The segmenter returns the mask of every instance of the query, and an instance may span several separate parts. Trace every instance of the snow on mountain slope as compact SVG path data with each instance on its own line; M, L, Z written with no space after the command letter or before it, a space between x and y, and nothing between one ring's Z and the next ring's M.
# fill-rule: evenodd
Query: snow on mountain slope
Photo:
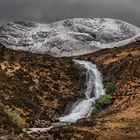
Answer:
M15 22L11 22L7 24L0 27L0 43L4 44L6 47L11 48L15 50L22 50L31 52L35 53L39 53L48 54L56 57L71 56L80 55L93 52L105 48L109 48L121 46L140 39L140 29L132 25L122 21L114 19L100 18L88 19L79 18L75 19L69 19L57 22L50 24L43 24L21 21Z

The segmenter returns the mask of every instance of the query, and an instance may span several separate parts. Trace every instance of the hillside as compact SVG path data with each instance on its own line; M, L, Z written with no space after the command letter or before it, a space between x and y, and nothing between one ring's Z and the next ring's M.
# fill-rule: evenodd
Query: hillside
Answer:
M78 99L83 97L83 88L85 79L81 76L85 74L81 68L75 66L72 60L74 59L83 60L87 60L97 65L103 76L104 85L109 82L116 83L117 89L113 95L114 103L99 113L100 114L93 115L87 119L80 119L77 123L67 126L58 127L54 128L47 133L40 135L46 139L67 139L86 140L84 139L93 140L125 140L130 139L138 140L140 137L140 106L139 102L140 98L140 41L118 48L106 49L87 55L68 58L55 58L48 55L40 54L33 54L28 52L16 51L6 48L2 45L0 45L0 117L0 126L2 133L0 133L0 137L4 135L8 135L6 131L15 132L21 131L20 127L32 127L38 125L34 122L37 120L45 120L47 124L45 127L51 122L57 121L57 118L66 113L67 104L71 104ZM13 120L13 116L18 120L18 121ZM79 78L81 78L81 83L79 83Z
M140 42L138 42L127 45L123 47L103 50L96 53L76 58L77 59L87 60L95 63L99 67L103 74L104 84L108 82L113 82L117 85L117 89L113 95L114 103L110 106L98 114L91 116L88 120L84 119L80 121L75 124L58 128L54 128L50 133L56 138L63 139L73 139L86 140L84 139L93 140L129 140L127 139L136 140L140 140L140 106L139 102L140 98Z
M18 132L20 127L25 127L26 125L31 127L35 124L35 120L40 120L55 121L54 119L58 117L62 114L67 103L70 103L83 96L77 89L78 87L75 86L75 80L73 77L77 74L75 68L71 59L57 59L47 55L32 54L27 52L14 51L6 48L2 45L0 45L0 80L0 117L0 126L7 129L12 130L16 129ZM16 121L10 123L12 115L15 116L14 119L19 119L19 128L16 124Z

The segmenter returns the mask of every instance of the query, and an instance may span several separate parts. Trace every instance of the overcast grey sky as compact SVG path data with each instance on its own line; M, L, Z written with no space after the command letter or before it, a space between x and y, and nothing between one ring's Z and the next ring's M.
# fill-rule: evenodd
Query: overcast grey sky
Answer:
M11 21L24 20L48 23L68 18L83 17L91 18L98 17L102 17L115 18L123 20L131 23L140 27L140 0L0 0L0 24L7 23L5 22Z

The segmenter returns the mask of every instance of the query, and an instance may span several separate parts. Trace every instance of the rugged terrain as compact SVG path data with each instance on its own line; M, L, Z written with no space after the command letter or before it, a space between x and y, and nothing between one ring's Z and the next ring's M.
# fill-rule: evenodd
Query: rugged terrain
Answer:
M27 22L13 22L0 27L0 56L0 139L27 139L70 140L68 139L85 140L127 140L129 139L140 140L140 106L139 102L140 98L140 40L140 29L128 23L116 19L98 18L93 19L70 19L50 24L43 24ZM71 106L76 101L85 99L85 85L87 73L85 68L79 65L75 65L73 60L84 60L84 65L86 61L91 61L87 64L94 64L102 74L104 87L109 83L113 83L116 87L110 106L102 108L98 113L93 111L91 117L79 120L75 123L61 126L57 123L60 117L64 116L70 112ZM48 128L53 124L59 125L44 133L38 132L32 134L32 138L27 133L23 132L23 128ZM97 73L95 74L92 73L92 81L96 77ZM101 81L99 85L103 85Z
M14 51L6 48L2 45L0 45L0 76L0 105L1 109L0 113L1 117L0 122L0 126L7 129L15 129L19 130L20 127L30 126L31 128L35 124L35 120L42 120L53 121L63 113L67 103L71 104L71 100L72 102L79 98L83 96L77 89L78 87L75 86L75 80L74 76L76 76L77 71L75 68L71 59L64 59L60 58L57 59L47 55L32 54L26 52ZM14 116L13 120L18 119L10 124L9 119ZM19 119L19 128L16 124Z
M103 50L93 54L83 56L76 59L82 59L90 61L94 63L99 67L102 72L104 78L104 83L113 82L117 84L117 89L113 96L114 98L114 103L99 114L91 116L88 120L85 119L80 121L75 124L68 126L58 128L54 128L50 133L56 138L60 139L64 139L95 140L129 140L127 139L140 140L140 103L139 105L140 97L140 41L130 44L120 48L116 48Z
M76 124L54 128L45 134L41 134L42 139L61 139L92 140L126 140L131 139L136 140L140 140L140 106L139 102L140 98L140 41L118 48L108 49L102 50L98 52L82 56L70 58L55 58L48 55L38 54L34 54L27 52L10 50L2 45L0 45L0 111L0 125L1 129L0 138L8 135L7 131L21 133L21 127L32 127L36 125L35 120L46 120L48 123L56 121L57 118L65 113L66 105L72 103L78 98L82 98L83 87L78 85L83 85L82 82L78 84L79 79L84 82L83 71L73 65L72 59L88 60L96 64L103 75L104 85L108 82L113 82L117 85L117 89L113 96L114 100L113 104L98 114L94 115L87 119L81 119ZM8 137L13 137L16 137L14 133Z
M21 50L36 53L48 54L52 56L62 57L75 56L89 53L94 52L98 50L106 48L110 48L122 46L135 41L139 39L140 35L140 29L135 26L120 20L115 19L103 18L95 18L91 19L87 18L77 18L73 19L69 19L49 24L45 24L35 23L24 21L10 22L0 27L0 42L6 46L6 47L11 48L15 50Z

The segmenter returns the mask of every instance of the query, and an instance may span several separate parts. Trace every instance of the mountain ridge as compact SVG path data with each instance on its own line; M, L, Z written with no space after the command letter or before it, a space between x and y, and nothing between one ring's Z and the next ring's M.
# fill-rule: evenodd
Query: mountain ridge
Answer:
M125 45L129 43L134 42L140 38L140 29L135 26L117 19L101 18L85 19L87 18L76 18L74 19L69 19L52 23L53 24L43 24L21 21L13 22L9 22L9 23L0 27L0 42L9 48L13 48L15 50L21 50L28 51L34 53L40 53L47 54L51 55L55 57L63 57L81 55L94 52L100 50L100 49L117 47Z

